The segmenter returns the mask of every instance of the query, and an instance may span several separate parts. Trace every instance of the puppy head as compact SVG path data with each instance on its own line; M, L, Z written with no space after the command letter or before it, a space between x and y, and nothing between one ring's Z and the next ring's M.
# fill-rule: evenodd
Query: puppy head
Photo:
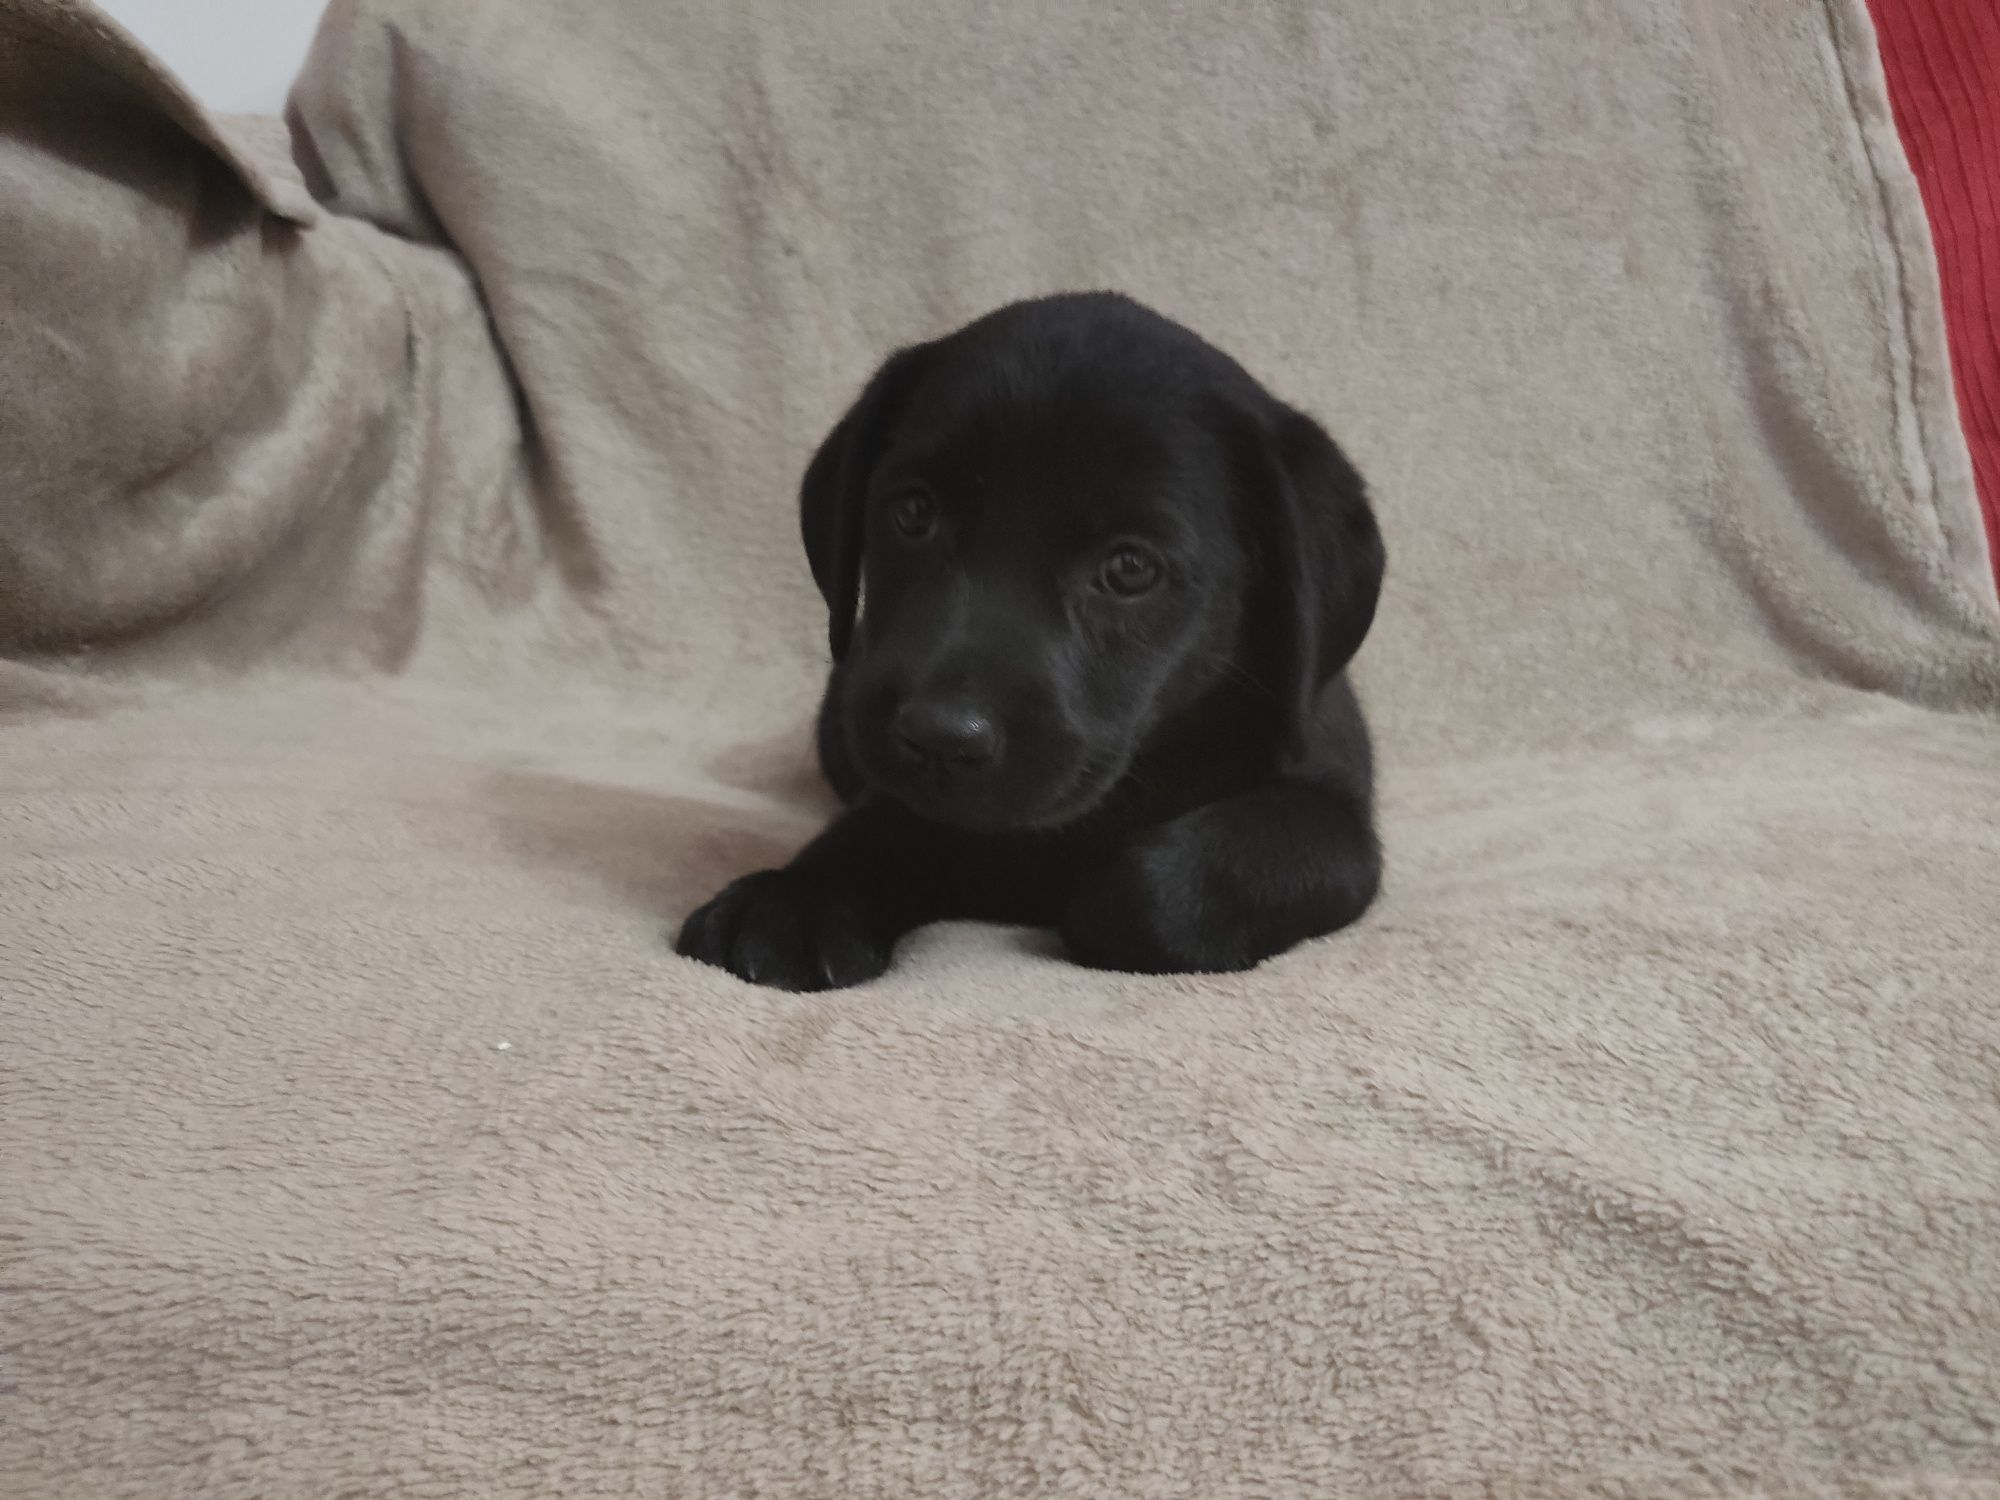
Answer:
M830 644L845 679L837 710L855 762L872 783L938 820L981 829L1056 827L1090 811L1176 718L1218 690L1242 691L1268 723L1272 757L1302 748L1318 692L1351 658L1373 620L1384 549L1358 477L1317 424L1271 397L1233 361L1183 328L1118 295L1082 293L1010 305L940 340L892 355L812 459L801 489L802 532L813 575L829 606Z

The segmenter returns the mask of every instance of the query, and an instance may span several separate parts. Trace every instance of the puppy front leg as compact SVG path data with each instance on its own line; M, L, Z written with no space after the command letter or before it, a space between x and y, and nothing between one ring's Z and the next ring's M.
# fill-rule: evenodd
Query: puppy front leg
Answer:
M1308 938L1332 932L1361 916L1380 885L1380 854L1365 797L1347 786L1326 782L1280 782L1200 807L1146 831L1107 864L1082 879L1065 912L1060 929L1074 960L1087 966L1138 973L1223 972L1247 968Z
M675 944L680 954L724 969L752 983L789 991L815 991L851 986L876 977L886 969L895 942L908 931L936 918L939 856L925 825L895 803L873 798L847 810L784 868L753 873L738 879L685 920Z

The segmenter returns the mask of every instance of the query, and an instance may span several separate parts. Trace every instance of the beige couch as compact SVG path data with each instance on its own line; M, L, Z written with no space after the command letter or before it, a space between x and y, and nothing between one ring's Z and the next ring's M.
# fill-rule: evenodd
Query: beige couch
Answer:
M10 1496L1330 1496L1992 1494L2000 1465L2000 612L1956 422L1922 210L1892 129L1862 0L1399 0L1393 3L335 0L289 122L216 122L81 0L0 0L0 1492ZM780 858L826 814L806 745L824 626L795 538L792 491L809 450L883 352L1025 292L1114 284L1189 322L1332 427L1374 483L1393 561L1360 674L1381 739L1389 886L1366 922L1239 977L1154 980L1080 972L1038 935L966 926L920 932L880 983L816 999L759 992L671 955L670 926L729 875Z

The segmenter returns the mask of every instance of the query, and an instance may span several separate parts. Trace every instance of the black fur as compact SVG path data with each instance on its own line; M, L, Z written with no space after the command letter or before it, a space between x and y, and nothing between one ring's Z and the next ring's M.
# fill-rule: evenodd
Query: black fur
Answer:
M1373 621L1385 551L1359 477L1316 422L1272 397L1234 361L1174 323L1117 294L1074 294L1009 305L940 340L894 354L818 450L802 483L801 526L813 575L828 604L833 667L819 717L819 761L848 809L786 867L743 877L686 920L678 950L758 983L798 991L853 985L882 973L901 935L932 920L964 918L1057 927L1078 963L1133 972L1235 971L1355 920L1374 898L1379 879L1368 733L1344 670Z

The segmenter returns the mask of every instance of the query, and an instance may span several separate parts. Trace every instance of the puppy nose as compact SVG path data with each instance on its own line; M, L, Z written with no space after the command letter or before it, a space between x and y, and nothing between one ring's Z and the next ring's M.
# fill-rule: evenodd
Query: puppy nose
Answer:
M989 718L968 704L947 701L918 699L905 704L898 712L893 726L898 740L910 753L923 760L970 768L985 765L997 758L1000 746L999 729Z

